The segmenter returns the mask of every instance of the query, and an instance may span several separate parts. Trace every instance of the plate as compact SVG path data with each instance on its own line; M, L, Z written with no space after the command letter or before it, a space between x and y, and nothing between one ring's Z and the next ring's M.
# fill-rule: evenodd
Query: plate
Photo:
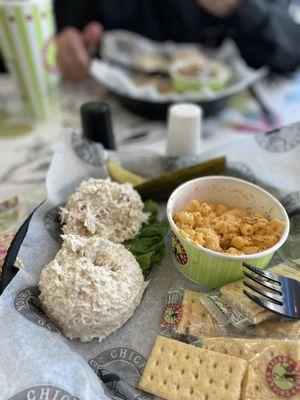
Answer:
M203 107L205 117L216 114L226 105L226 101L233 95L247 88L267 74L267 68L255 70L246 65L233 42L229 40L225 41L223 45L217 49L207 49L195 44L180 44L172 42L154 42L139 35L125 31L116 30L106 32L103 39L102 50L102 60L94 59L91 64L90 73L98 82L116 96L125 107L137 114L153 119L165 119L168 107L172 104L179 102L193 102ZM207 56L227 65L231 73L231 79L225 87L217 91L207 87L201 91L190 91L182 93L165 90L161 90L160 86L146 79L135 79L140 74L153 78L162 77L168 73L166 68L143 68L138 64L139 70L136 63L137 57L141 54L161 54L168 57L177 52L200 51Z
M148 118L152 120L166 120L169 107L175 103L173 102L157 102L153 101L141 100L125 95L121 95L114 93L115 96L124 107L128 110L134 113L143 117ZM197 101L196 104L203 108L203 113L204 117L208 117L213 116L217 114L225 108L228 100L230 96L224 98L208 101Z

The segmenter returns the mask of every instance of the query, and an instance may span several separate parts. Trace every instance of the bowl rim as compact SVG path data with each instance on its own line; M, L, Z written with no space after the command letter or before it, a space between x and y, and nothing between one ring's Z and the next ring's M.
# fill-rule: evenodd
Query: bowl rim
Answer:
M287 238L290 230L290 223L288 215L284 207L274 196L264 189L257 185L242 179L223 175L211 175L213 176L202 177L193 179L186 182L177 187L171 194L168 200L166 209L167 213L167 218L172 230L184 241L194 248L207 254L224 260L233 261L242 261L260 258L263 258L275 252L283 245ZM271 199L276 206L280 209L284 217L284 221L286 225L285 229L279 241L273 246L261 252L247 255L229 255L217 252L206 248L200 245L197 245L193 243L187 238L180 234L179 229L173 220L171 213L171 208L173 205L174 200L173 200L177 193L186 187L201 181L212 181L221 180L223 179L242 183L252 188L257 189Z

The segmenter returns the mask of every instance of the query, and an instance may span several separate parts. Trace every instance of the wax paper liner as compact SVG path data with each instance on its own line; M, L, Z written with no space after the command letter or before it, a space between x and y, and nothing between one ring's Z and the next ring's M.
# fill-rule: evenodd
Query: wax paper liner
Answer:
M225 41L223 45L219 48L214 50L207 50L196 44L179 44L172 42L157 43L136 34L125 31L116 30L106 32L103 39L102 50L103 60L94 59L91 64L90 71L91 75L106 88L114 93L136 99L145 100L153 102L188 101L212 101L228 97L245 89L266 75L268 70L264 68L257 70L248 67L241 57L237 48L231 40ZM141 53L161 52L167 54L171 54L178 50L192 49L198 48L211 57L215 59L223 62L230 68L232 75L230 82L226 87L218 91L214 91L208 88L201 92L187 92L183 94L172 92L162 94L153 86L148 84L137 85L130 79L128 70L115 64L111 64L109 60L113 60L130 68L133 67L132 62L135 55Z

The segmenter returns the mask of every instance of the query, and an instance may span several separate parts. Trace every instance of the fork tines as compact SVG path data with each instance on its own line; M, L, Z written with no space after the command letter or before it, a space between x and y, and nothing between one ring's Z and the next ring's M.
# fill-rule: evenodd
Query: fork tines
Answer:
M244 294L259 305L282 315L294 318L300 318L300 298L299 294L300 288L300 282L293 279L287 278L253 266L246 263L242 263L251 273L247 271L243 271L244 274L250 281L247 280L243 281L244 285L253 291L252 293L244 289ZM251 281L256 282L259 286L253 285ZM262 297L257 296L253 292L260 294Z
M278 284L280 284L280 279L279 275L277 275L266 270L261 269L253 266L247 263L243 262L243 266L244 266L251 271L263 277L273 281L277 283Z

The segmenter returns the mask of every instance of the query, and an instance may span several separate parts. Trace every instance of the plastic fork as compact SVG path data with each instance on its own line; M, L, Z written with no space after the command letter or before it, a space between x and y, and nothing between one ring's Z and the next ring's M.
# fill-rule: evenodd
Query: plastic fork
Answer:
M246 296L261 306L278 314L292 318L300 319L300 282L296 280L272 273L268 271L257 268L246 263L242 264L250 271L256 274L255 276L247 271L243 271L245 276L259 285L260 286L254 285L248 281L243 281L244 285L248 288L264 297L265 298L259 297L246 290L243 291Z

